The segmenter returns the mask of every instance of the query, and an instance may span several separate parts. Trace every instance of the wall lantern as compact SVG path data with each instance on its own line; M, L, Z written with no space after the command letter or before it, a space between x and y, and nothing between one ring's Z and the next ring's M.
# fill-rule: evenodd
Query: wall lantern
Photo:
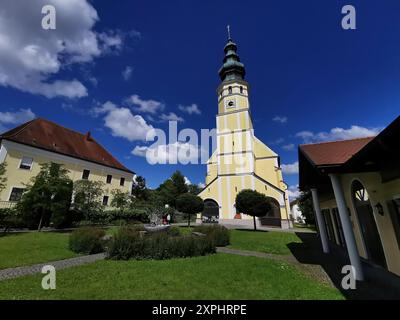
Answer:
M384 214L383 206L378 202L375 206L376 209L379 215L380 214L382 217Z

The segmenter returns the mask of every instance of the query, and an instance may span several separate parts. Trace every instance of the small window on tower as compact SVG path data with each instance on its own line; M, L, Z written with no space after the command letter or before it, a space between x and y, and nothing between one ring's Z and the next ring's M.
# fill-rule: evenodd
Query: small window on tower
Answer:
M228 89L229 94L232 94L232 88L230 85Z
M243 88L244 87L240 86L240 93L243 94Z

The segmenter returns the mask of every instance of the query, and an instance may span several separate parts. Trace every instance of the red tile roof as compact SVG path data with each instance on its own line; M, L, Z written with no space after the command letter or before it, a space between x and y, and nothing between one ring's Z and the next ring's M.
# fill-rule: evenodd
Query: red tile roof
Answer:
M375 137L364 137L366 138L361 138L349 140L336 141L311 144L300 145L301 150L314 164L318 166L329 165L339 165L343 164L359 151Z
M50 121L41 118L37 118L0 135L0 140L3 139L58 153L92 162L131 173L134 173L125 167L106 150L91 137L89 132L85 135L59 125Z

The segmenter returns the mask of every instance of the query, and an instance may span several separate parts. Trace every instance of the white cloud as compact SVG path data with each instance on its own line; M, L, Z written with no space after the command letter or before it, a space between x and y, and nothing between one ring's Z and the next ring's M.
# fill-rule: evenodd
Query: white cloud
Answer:
M197 104L193 104L188 106L180 105L178 107L180 111L187 113L191 115L191 114L195 114L199 115L201 114L201 110L199 108Z
M160 111L162 111L165 109L165 105L162 103L155 100L142 100L139 95L134 95L131 96L125 101L129 106L133 106L134 110L138 112L145 113L155 114Z
M19 111L11 112L0 112L0 132L7 130L8 126L15 126L26 122L31 120L35 118L35 115L30 108L26 109L21 108Z
M204 189L205 188L205 184L201 182L200 183L199 181L198 186L200 189Z
M172 112L168 113L170 114L161 114L159 118L163 121L171 121L184 122L184 119L181 117Z
M290 200L297 199L295 198L299 197L300 193L299 189L299 185L298 184L296 185L289 186L288 191L288 195Z
M167 144L147 146L137 146L133 149L131 153L136 156L145 157L150 164L174 164L179 163L183 164L192 163L198 163L198 159L200 154L199 148L196 146L187 142L181 142L177 141L177 142L171 144Z
M188 180L190 179L185 176L184 177L184 180L186 185L191 185L192 184L190 180Z
M281 167L283 173L289 175L294 174L298 174L299 172L299 165L297 160L296 162L295 162L291 164L282 164Z
M282 150L283 149L287 151L291 151L295 150L295 145L291 143L292 144L287 144L282 146Z
M126 66L124 70L122 72L122 76L125 81L127 81L131 78L133 69L131 66Z
M304 143L320 142L325 141L329 141L342 140L358 138L373 136L377 135L383 128L367 128L355 125L353 125L349 128L345 129L338 127L333 128L328 132L321 132L315 133L311 131L302 131L297 133L296 136L302 139Z
M131 110L127 108L123 107L119 107L112 103L108 101L101 106L93 109L92 113L96 116L104 114L104 123L107 128L111 129L112 135L118 137L122 137L130 141L146 140L146 136L153 136L155 132L153 127L146 122L140 115L136 115L132 114Z
M88 0L37 0L33 1L15 0L2 0L0 14L0 86L8 86L34 94L40 94L50 98L61 96L69 98L77 98L87 96L87 88L77 79L54 79L60 71L67 66L77 63L86 63L103 54L121 47L122 41L119 35L112 32L99 34L92 29L99 19L97 12ZM41 25L41 7L50 4L56 8L57 21L55 30L42 30Z
M288 118L285 116L276 116L272 119L274 122L283 123L281 124L286 123L287 123Z
M120 32L118 31L114 31L110 31L101 33L98 34L98 38L102 41L100 43L102 52L107 53L111 52L120 51L122 48L124 35Z

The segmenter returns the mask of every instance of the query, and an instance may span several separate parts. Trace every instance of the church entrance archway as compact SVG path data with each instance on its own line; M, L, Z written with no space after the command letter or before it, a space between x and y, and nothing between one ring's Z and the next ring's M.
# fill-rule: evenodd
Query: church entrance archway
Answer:
M270 201L271 205L271 209L266 213L266 215L259 218L260 224L263 226L268 226L281 227L281 219L280 206L279 202L275 199L271 197L267 197Z
M202 215L202 222L205 223L218 223L219 217L219 206L217 202L211 199L205 199L204 202L204 207Z

